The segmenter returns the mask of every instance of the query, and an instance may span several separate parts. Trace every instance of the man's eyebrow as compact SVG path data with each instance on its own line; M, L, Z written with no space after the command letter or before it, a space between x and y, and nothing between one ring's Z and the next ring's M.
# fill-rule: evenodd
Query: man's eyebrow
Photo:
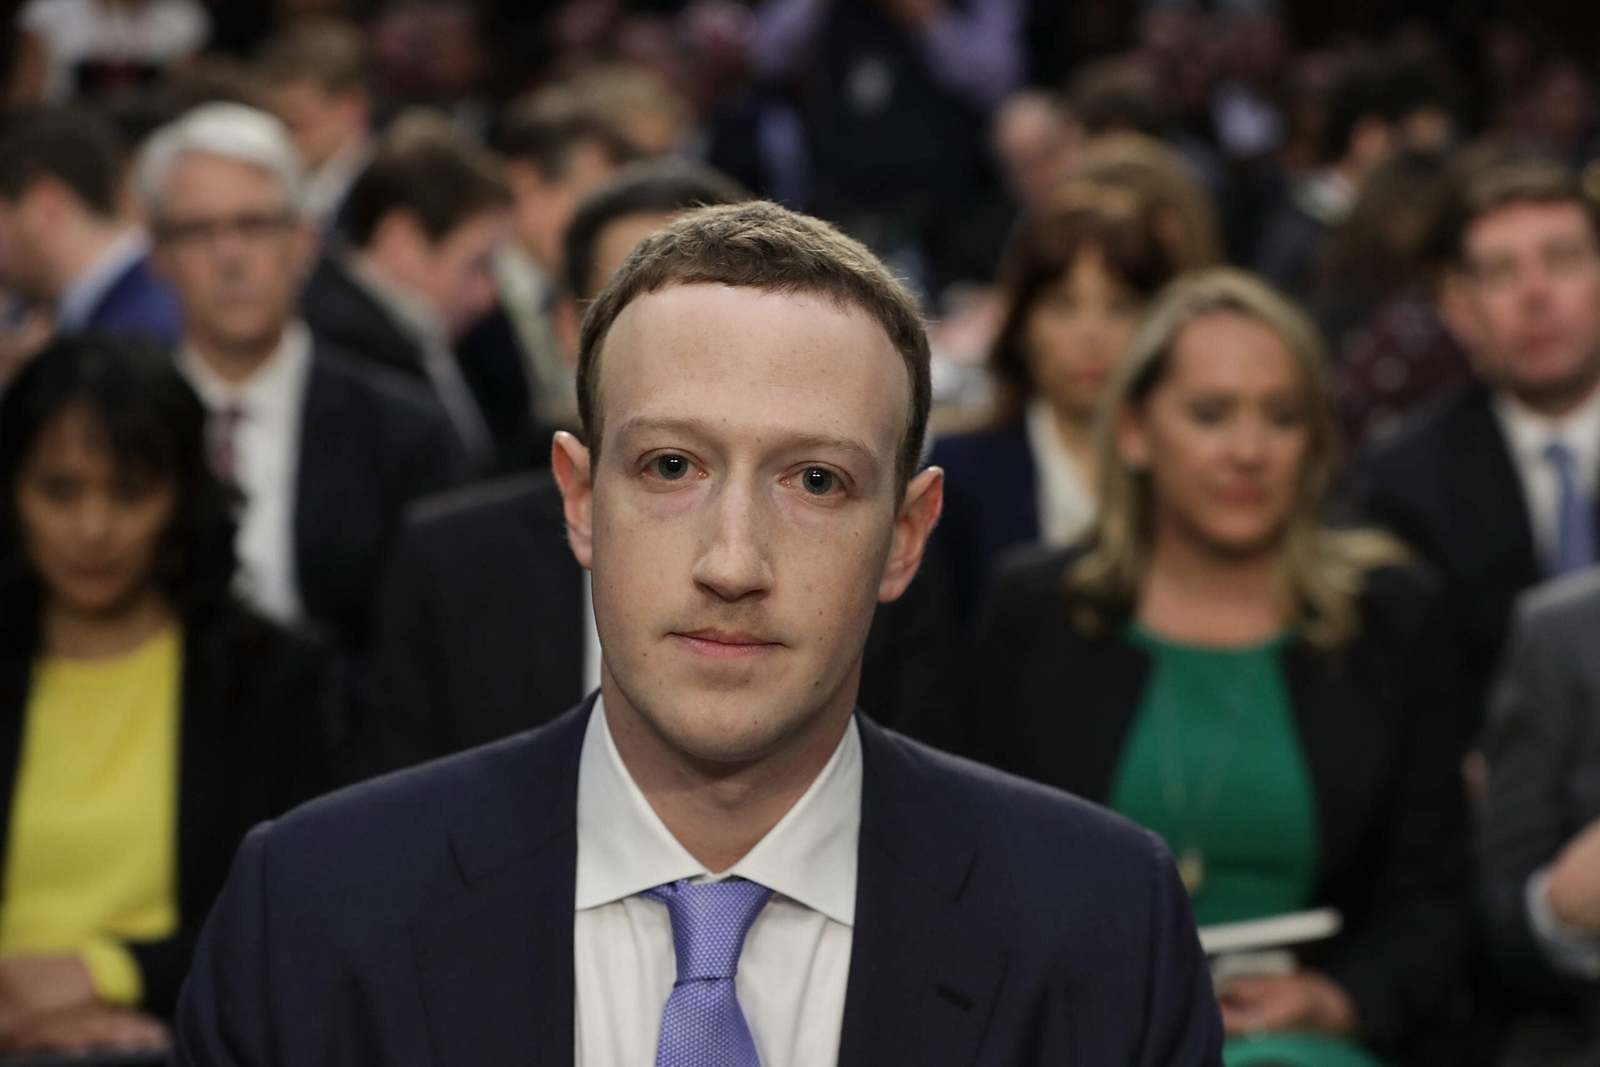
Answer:
M784 433L780 440L781 447L788 449L814 449L844 452L857 458L875 473L880 465L878 457L868 445L853 437L821 433ZM622 422L617 431L619 439L642 432L662 432L702 438L714 437L716 432L712 423L702 419L690 418L675 418L641 415L630 417Z

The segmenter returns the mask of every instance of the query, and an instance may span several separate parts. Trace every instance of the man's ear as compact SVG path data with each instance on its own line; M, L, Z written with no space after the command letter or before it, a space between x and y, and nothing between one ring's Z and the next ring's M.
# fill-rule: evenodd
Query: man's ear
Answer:
M592 565L592 512L593 490L590 451L572 433L559 431L554 434L551 456L552 471L563 499L563 510L570 546L579 564L589 570Z
M560 353L567 366L575 372L578 364L580 339L581 315L575 297L570 293L565 292L557 298L552 308L551 322L552 330Z
M913 580L919 567L930 535L942 512L944 473L940 467L929 467L917 474L908 484L895 521L889 557L878 592L878 600L885 603L898 599Z
M1471 355L1481 347L1481 337L1473 294L1471 290L1472 280L1460 270L1452 269L1445 272L1439 287L1438 304L1441 317L1452 335Z

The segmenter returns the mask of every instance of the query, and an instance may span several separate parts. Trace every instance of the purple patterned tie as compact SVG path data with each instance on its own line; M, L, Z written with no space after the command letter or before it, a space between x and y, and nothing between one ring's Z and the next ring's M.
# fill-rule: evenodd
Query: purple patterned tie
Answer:
M771 895L771 890L753 882L733 877L724 881L698 884L682 880L646 891L643 896L664 902L669 909L678 974L663 1013L656 1063L657 1067L760 1067L752 1035L737 1000L734 978L747 931Z

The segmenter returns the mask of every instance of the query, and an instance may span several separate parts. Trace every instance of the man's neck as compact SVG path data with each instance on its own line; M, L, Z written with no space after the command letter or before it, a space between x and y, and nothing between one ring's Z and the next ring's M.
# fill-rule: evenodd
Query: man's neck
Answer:
M225 344L194 336L187 338L188 347L205 367L220 379L232 385L239 385L249 380L280 349L287 326L281 328L268 340L246 345Z
M105 615L81 613L52 600L48 602L44 612L42 649L48 657L78 660L93 660L114 658L134 650L173 621L173 615L164 598L156 590L149 590L125 607Z
M833 755L849 725L852 709L825 712L777 751L740 765L714 764L693 759L676 750L621 695L607 673L602 684L608 728L625 768L673 837L709 871L719 873L732 867L760 842L807 791Z
M1600 393L1600 375L1594 375L1568 388L1532 393L1507 390L1505 394L1511 403L1544 419L1558 421L1566 418L1584 407Z

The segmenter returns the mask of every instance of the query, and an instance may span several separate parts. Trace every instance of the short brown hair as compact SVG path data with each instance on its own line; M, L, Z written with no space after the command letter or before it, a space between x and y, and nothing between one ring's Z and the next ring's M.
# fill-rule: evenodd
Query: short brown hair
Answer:
M1458 269L1466 268L1466 234L1476 221L1500 209L1517 204L1574 204L1583 209L1596 239L1600 242L1600 206L1586 192L1578 174L1570 167L1544 156L1522 155L1491 159L1461 174L1441 216L1439 227L1439 248L1446 263Z
M462 224L488 211L510 207L512 197L497 158L451 126L443 117L428 111L413 111L395 120L377 154L352 187L344 212L346 233L357 248L367 247L382 220L393 211L402 209L413 213L430 241L440 242Z
M367 89L369 79L368 46L361 28L350 20L335 16L309 16L294 21L265 44L258 55L257 65L260 76L270 85L281 85L308 80L330 93L343 93Z
M577 388L580 419L591 452L598 456L602 427L597 400L599 355L610 329L622 310L637 298L676 285L717 284L775 293L822 295L842 307L860 308L882 327L905 363L910 381L910 415L896 464L897 484L903 489L920 462L931 398L929 344L916 300L871 251L827 223L762 200L696 209L640 243L590 306L583 320L580 341Z

